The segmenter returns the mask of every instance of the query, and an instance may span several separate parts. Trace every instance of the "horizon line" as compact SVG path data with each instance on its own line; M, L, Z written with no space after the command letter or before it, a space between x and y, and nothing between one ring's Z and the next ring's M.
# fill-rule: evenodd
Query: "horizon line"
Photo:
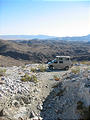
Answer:
M43 36L56 37L78 37L90 35L90 33L83 35L69 35L63 36L59 36L55 35L57 36L53 35L43 34L0 34L0 36L21 36L19 35L24 36L36 36L40 35Z

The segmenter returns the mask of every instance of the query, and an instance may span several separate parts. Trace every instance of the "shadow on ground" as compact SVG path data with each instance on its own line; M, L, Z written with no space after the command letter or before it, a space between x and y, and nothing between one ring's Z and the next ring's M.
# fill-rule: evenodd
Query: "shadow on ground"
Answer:
M61 120L61 117L60 112L62 115L63 109L58 107L58 101L63 95L64 90L63 90L62 86L62 82L61 82L59 83L58 83L53 86L53 90L51 92L45 100L43 104L43 108L41 112L41 115L40 116L45 120ZM58 98L58 99L57 101L57 96Z
M50 72L56 72L67 71L64 69L54 69L52 70L48 69L45 71Z

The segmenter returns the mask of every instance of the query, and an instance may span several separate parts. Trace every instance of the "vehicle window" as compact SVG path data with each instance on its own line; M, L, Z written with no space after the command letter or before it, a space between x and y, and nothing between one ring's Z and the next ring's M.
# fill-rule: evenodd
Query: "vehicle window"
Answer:
M63 60L63 58L59 58L59 60Z
M51 61L53 62L52 63L54 63L55 60L56 62L56 59L55 59Z
M55 59L54 63L58 63L57 59L56 61Z
M63 61L59 61L59 63L63 63Z

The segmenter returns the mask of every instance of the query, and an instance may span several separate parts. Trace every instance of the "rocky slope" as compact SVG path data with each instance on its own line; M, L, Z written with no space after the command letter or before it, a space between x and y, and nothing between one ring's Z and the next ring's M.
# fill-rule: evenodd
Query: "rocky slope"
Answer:
M28 65L21 67L22 66L16 67L18 66L8 67L1 67L0 70L0 120L51 120L59 120L74 119L78 119L82 118L85 119L90 118L89 114L90 104L90 66L86 65L73 66L73 68L67 71L59 70L48 71L47 65L43 65L43 67L39 64L28 64ZM26 78L30 78L33 76L38 79L32 79L34 80L28 79L26 81ZM25 74L26 75L30 77L25 77Z

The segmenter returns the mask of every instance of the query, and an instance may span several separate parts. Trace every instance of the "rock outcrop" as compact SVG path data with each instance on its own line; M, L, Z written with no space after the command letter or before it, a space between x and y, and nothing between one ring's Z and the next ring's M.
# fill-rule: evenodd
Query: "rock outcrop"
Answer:
M40 72L39 67L40 69L39 64L30 64L23 67L19 66L20 67L15 66L11 67L1 67L0 70L2 71L0 75L0 120L35 120L55 120L78 119L89 119L90 117L88 114L90 113L90 66L84 65L74 66L74 67L68 71L58 70L50 71L46 70L45 72ZM28 80L21 81L22 77L25 76L26 73L28 75L30 79L24 78ZM37 77L37 82L31 81L32 76L36 76L35 81ZM59 79L57 82L54 78L55 75L59 77ZM80 67L78 71L72 70L72 69L76 69L77 70L76 67ZM45 65L46 67L47 69L47 65Z

